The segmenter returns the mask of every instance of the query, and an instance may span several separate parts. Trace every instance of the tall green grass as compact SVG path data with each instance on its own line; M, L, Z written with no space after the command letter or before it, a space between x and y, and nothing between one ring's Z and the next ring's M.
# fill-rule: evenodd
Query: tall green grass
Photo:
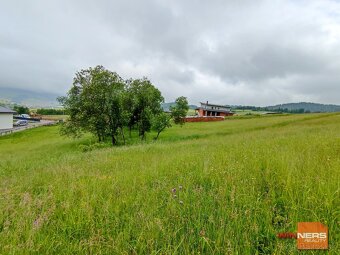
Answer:
M338 254L340 250L339 222L340 210L340 114L310 114L306 115L291 115L236 119L229 119L223 122L207 123L188 123L183 127L174 127L161 134L159 141L153 142L151 133L146 143L132 143L127 146L99 149L84 153L79 145L94 143L93 137L86 136L78 141L59 136L57 127L42 127L0 138L0 253L5 254L298 254L295 240L278 240L276 234L280 232L296 232L297 221L320 221L329 227L330 245L329 254ZM309 251L308 254L326 254L322 251Z

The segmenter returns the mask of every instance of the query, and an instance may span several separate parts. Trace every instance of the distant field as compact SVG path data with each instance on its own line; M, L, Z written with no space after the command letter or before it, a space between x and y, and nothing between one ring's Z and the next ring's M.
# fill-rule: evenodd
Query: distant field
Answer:
M193 109L189 109L187 115L190 116L195 116L196 111Z
M239 110L237 109L232 111L234 112L238 115L250 115L248 114L260 115L266 112L264 111L260 111L244 110Z
M57 126L38 128L0 138L0 254L242 254L298 254L295 240L278 240L276 234L280 232L296 232L297 221L320 221L328 226L330 239L329 254L339 254L340 248L339 224L340 208L340 114L301 114L293 115L227 119L223 122L189 123L182 127L175 126L161 134L159 142L152 142L152 135L148 135L148 142L122 147L97 149L89 152L81 152L82 145L94 142L90 135L78 140L61 137ZM325 252L311 251L305 254L325 254Z

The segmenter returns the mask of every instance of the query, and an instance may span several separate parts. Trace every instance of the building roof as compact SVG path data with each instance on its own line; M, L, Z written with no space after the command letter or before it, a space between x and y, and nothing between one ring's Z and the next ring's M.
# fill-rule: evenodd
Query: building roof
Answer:
M197 109L196 107L196 110L203 109L201 110L212 112L229 113L232 111L228 110L216 109L207 109L202 107L198 107Z
M225 105L221 105L206 103L200 102L201 105L213 106L226 108L230 108L230 107Z
M10 109L0 106L0 113L10 113L15 114L16 112Z

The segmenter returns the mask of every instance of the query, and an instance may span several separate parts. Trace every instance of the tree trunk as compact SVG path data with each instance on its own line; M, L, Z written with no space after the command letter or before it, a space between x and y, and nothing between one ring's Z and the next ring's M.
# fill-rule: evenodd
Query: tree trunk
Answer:
M165 128L162 128L162 129L158 131L157 136L153 139L156 140L157 140L160 134Z
M114 134L112 134L111 137L112 141L112 145L115 145L116 144L116 140Z
M126 143L124 134L123 127L120 127L123 140L124 146Z
M98 140L98 142L101 142L101 138L100 133L97 128L96 132L96 136Z
M157 140L159 136L159 135L161 132L160 130L157 134L157 136L153 139L156 140Z
M145 139L145 132L143 131L140 132L141 140L144 141Z

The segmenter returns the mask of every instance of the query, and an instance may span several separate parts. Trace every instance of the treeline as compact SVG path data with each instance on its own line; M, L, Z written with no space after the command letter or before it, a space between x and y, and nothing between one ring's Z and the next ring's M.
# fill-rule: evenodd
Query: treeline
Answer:
M237 110L246 110L259 111L263 111L263 107L249 106L245 106L238 105L234 106L231 106L232 109Z
M294 113L298 114L301 113L299 114L306 113L310 113L310 110L306 110L303 108L296 109L280 108L269 108L265 107L263 108L264 110L262 111L268 111L284 113Z
M6 101L0 101L0 106L1 106L12 109L14 111L18 114L28 114L30 113L30 109L28 107L20 105Z
M65 110L63 109L50 109L40 108L42 109L37 109L36 112L37 114L44 115L63 115L67 114Z
M340 111L340 107L339 105L329 104L311 103L309 102L302 102L298 103L292 103L282 104L274 106L269 107L273 109L278 108L292 110L304 109L305 112L309 112L307 111L314 112L338 112Z
M14 111L15 111L19 114L28 114L30 113L30 109L28 107L19 105L15 105L12 107Z
M69 116L68 121L63 124L61 130L61 134L77 137L81 136L84 132L89 132L96 136L99 142L105 141L109 137L113 145L117 144L119 138L125 145L126 138L125 131L128 131L130 138L133 130L136 130L140 139L145 140L147 133L154 129L157 135L153 138L158 139L159 134L167 128L171 126L171 119L177 124L183 124L188 108L188 103L186 97L179 97L176 101L176 106L172 107L170 115L162 111L161 105L164 101L162 94L147 78L123 80L117 73L106 69L102 65L76 72L72 88L68 91L67 96L58 98L58 100L67 112Z
M312 112L310 110L306 110L302 108L296 109L280 108L265 107L247 106L234 106L233 109L244 110L261 111L265 111L283 113L293 113L297 114L302 113L308 113Z
M8 107L9 108L17 112L17 114L29 114L34 113L32 114L47 115L64 115L68 113L63 109L53 109L43 108L35 110L33 110L26 106L13 103L4 102L0 101L0 106Z
M326 112L339 112L340 110L340 106L338 105L326 104L315 103L305 102L301 102L297 103L289 103L263 107L249 106L242 106L236 105L231 107L234 109L246 110L261 111L270 111L274 112L291 113L295 113Z
M15 105L12 107L11 108L19 114L30 114L31 112L41 115L62 115L66 114L66 111L62 109L50 109L44 108L38 109L35 111L33 110L31 111L28 107L20 105Z

